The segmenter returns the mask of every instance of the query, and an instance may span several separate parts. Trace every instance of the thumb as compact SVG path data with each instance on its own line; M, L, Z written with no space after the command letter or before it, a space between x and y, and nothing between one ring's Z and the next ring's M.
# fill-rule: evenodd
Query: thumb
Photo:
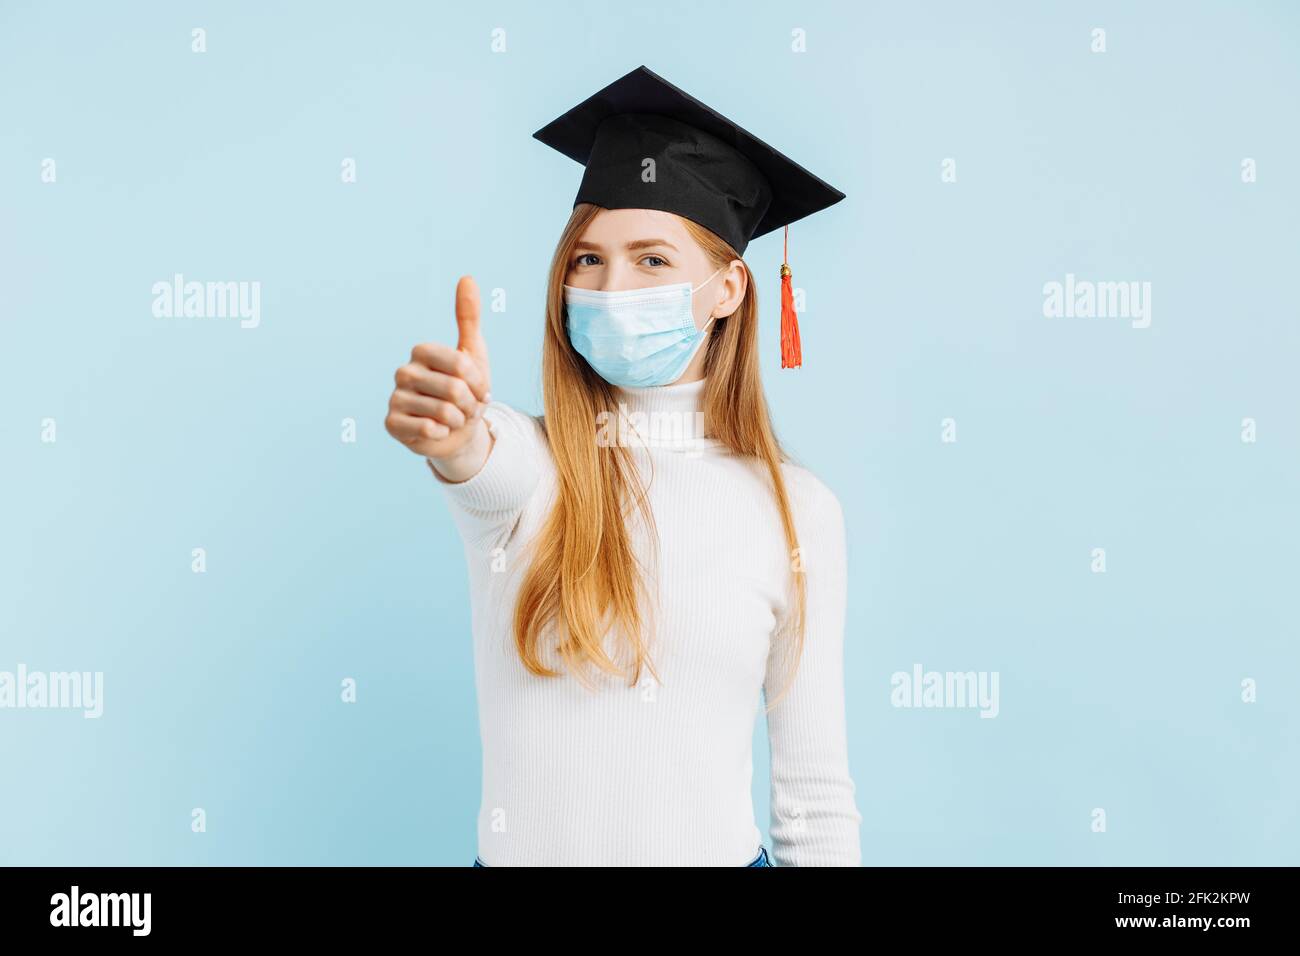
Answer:
M461 277L457 285L455 299L455 310L459 336L457 347L469 352L476 358L486 357L486 344L482 336L480 326L480 298L477 286L473 278L467 275Z
M479 290L473 278L467 275L460 278L457 285L455 299L455 310L458 329L458 337L457 348L468 353L479 364L484 380L483 390L490 390L489 365L486 341L481 333L480 318L481 313Z

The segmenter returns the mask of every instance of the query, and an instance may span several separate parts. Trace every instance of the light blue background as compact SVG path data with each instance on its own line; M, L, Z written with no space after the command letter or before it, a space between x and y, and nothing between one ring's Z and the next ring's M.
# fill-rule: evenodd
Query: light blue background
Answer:
M38 864L457 864L473 860L480 771L464 562L446 506L424 465L382 430L393 372L417 341L453 337L452 286L463 271L507 293L507 312L485 314L497 397L537 411L544 274L581 171L530 134L597 88L644 62L845 190L847 201L791 229L791 266L807 297L802 371L777 370L779 233L754 242L746 255L761 280L766 385L783 440L840 495L850 527L849 729L867 864L1271 864L1300 862L1297 609L1300 449L1296 264L1300 15L1291 3L496 4L6 3L0 10L0 597L0 669L104 671L105 714L0 710L0 862ZM912 668L999 671L1001 714L892 708L889 675ZM1152 323L1042 317L1042 285L1066 276L1152 282ZM151 285L178 272L194 280L260 280L262 321L153 318ZM766 742L756 727L755 808L767 822ZM341 678L359 680L359 703L339 703ZM191 807L208 811L208 833L190 833ZM1108 573L1090 573L1091 548L1106 548ZM208 573L190 573L193 547L207 548ZM339 441L343 418L359 420L357 444ZM1092 28L1106 28L1108 52L1090 53ZM1240 702L1242 679L1258 680L1258 703ZM1241 183L1242 158L1258 161L1259 182ZM208 53L190 52L194 26L206 28ZM1244 417L1258 420L1258 443L1240 441ZM340 183L343 158L356 158L358 182ZM58 443L39 441L45 417L57 419ZM1106 809L1108 832L1090 832L1092 808ZM793 28L807 30L807 53L790 52ZM957 160L957 183L939 181L945 157ZM946 417L957 420L957 444L939 441ZM44 158L57 161L57 184L40 182ZM506 29L507 53L489 51L495 27Z

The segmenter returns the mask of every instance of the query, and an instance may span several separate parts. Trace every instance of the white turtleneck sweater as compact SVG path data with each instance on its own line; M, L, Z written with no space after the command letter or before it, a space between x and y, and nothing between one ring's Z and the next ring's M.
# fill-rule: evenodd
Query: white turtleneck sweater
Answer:
M526 548L548 515L556 490L555 469L541 420L495 401L483 412L495 442L481 471L462 483L448 483L436 472L465 546L471 592L476 683L483 754L482 802L478 820L478 856L488 866L676 865L745 866L755 858L762 842L752 802L752 737L766 692L774 699L788 678L789 658L777 649L790 595L791 559L764 466L735 454L699 430L704 381L659 387L618 389L630 421L647 440L632 451L645 477L658 535L658 565L646 584L659 592L649 650L660 680L644 669L638 686L591 668L595 691L567 672L555 679L532 675L517 658L511 618L530 555ZM777 866L859 866L861 821L847 759L843 654L846 590L846 548L843 516L836 496L808 471L789 462L784 467L808 590L805 644L793 685L767 719L771 754L771 856ZM653 560L642 522L630 524L635 554ZM605 649L617 663L628 659L610 634ZM559 655L542 658L555 667ZM615 420L605 434L617 436Z

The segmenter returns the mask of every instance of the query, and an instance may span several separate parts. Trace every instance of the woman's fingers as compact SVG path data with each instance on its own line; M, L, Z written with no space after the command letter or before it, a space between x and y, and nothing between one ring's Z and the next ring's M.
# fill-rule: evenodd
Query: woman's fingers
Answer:
M467 413L451 401L416 392L399 389L393 393L392 410L406 414L431 419L454 429L463 427L473 416L473 412Z
M450 427L426 417L419 417L397 411L390 411L385 423L389 433L407 445L423 441L434 440L447 437L450 433Z
M460 348L433 342L419 344L412 349L411 360L395 372L396 387L390 398L386 429L413 451L434 458L455 456L480 433L478 426L489 398L486 347L478 327L477 291L471 281L463 281L458 289L457 313Z
M478 412L480 403L467 383L462 379L446 373L434 371L419 362L413 362L399 369L395 377L399 390L420 394L452 403L463 412L466 418L472 417Z
M486 402L488 391L487 377L479 362L468 351L437 343L423 343L414 347L411 357L413 365L421 365L428 369L459 379L467 385L477 400Z

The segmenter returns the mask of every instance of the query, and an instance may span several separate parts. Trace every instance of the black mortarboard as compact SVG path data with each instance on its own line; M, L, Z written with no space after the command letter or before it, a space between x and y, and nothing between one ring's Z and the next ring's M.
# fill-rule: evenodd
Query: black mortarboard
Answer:
M840 192L703 103L641 65L534 133L536 139L586 166L574 204L588 202L607 208L647 208L672 212L708 228L742 255L749 241L821 210L845 198ZM800 365L798 333L789 299L789 269L783 264L782 367ZM654 160L653 179L647 174L646 159Z

